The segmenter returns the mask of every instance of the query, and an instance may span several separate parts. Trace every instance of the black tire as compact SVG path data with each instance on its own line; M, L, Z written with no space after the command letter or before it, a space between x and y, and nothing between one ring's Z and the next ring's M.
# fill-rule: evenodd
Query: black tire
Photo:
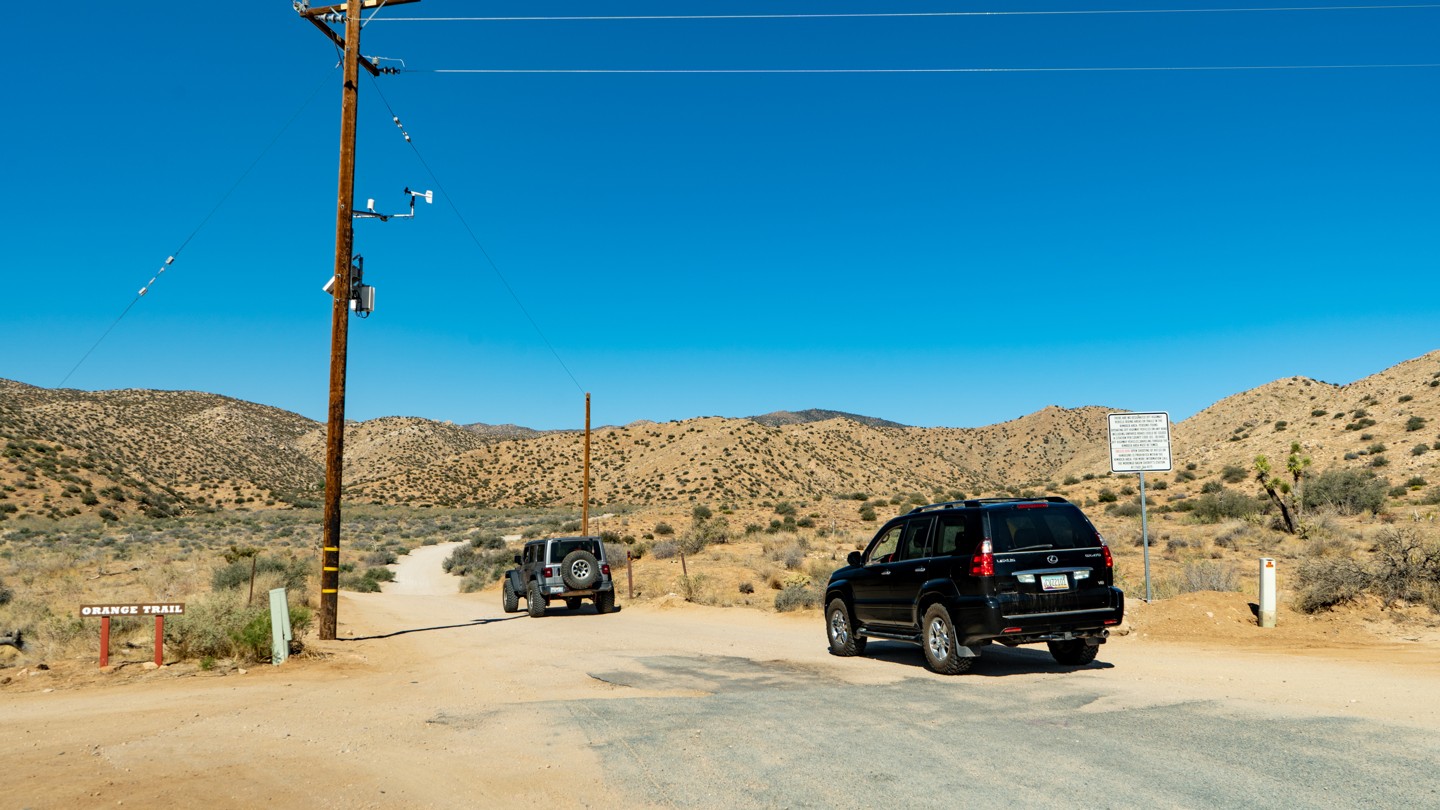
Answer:
M615 608L614 591L602 591L595 596L595 605L597 613L602 614L614 612Z
M546 604L540 593L538 582L533 581L528 584L526 599L527 597L527 610L530 617L538 618L545 616Z
M1083 639L1072 639L1074 640L1054 641L1047 642L1051 654L1058 664L1073 666L1082 666L1091 663L1095 658L1098 651L1098 645L1090 645Z
M964 673L970 669L974 662L974 657L962 657L957 654L959 645L954 626L947 609L942 605L937 603L930 606L925 613L922 625L921 642L928 668L939 674L952 675Z
M573 589L578 590L590 589L599 583L601 576L600 566L596 556L587 551L581 550L575 550L568 554L563 560L560 567L562 578L566 585Z
M567 609L573 611L579 608L582 603L582 599L578 597L569 597L564 600Z
M507 575L502 588L502 608L505 613L514 613L519 612L519 597L514 590L511 582Z
M848 607L842 598L837 597L829 603L826 613L827 635L830 653L837 656L854 656L864 652L868 640L856 635L853 621Z

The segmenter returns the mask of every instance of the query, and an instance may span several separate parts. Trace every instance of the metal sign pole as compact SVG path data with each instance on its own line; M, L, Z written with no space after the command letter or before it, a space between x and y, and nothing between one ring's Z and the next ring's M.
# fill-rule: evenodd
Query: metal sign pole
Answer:
M1145 482L1145 474L1142 470L1139 474L1139 484L1142 526L1142 537L1144 560L1144 568L1146 595L1145 600L1148 604L1152 599L1150 563Z

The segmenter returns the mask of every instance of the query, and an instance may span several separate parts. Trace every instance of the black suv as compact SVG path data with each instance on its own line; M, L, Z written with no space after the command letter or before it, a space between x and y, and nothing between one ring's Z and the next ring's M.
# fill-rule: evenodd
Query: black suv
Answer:
M1008 646L1046 641L1054 659L1064 665L1082 665L1091 662L1110 628L1123 620L1124 593L1113 585L1113 559L1106 543L1080 509L1061 497L1040 499L978 499L921 506L885 524L863 552L851 552L847 566L832 573L826 592L826 623L831 653L845 657L862 653L869 637L920 643L929 668L944 675L969 671L980 647L997 641Z
M522 554L514 555L518 568L507 571L502 587L502 606L505 612L519 612L519 597L526 598L528 614L532 617L542 617L550 600L562 600L568 609L577 609L585 598L593 598L597 613L608 613L614 611L614 596L613 583L601 538L588 536L531 540L524 545Z

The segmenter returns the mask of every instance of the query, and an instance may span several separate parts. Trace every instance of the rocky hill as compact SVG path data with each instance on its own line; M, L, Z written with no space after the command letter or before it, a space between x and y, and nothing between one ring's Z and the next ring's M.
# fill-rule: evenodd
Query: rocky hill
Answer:
M665 423L643 421L595 430L592 437L592 492L597 503L657 504L698 502L746 504L812 496L871 497L913 493L936 498L1064 489L1073 497L1086 497L1101 485L1109 466L1105 408L1046 408L1018 419L979 428L918 428L832 411L779 412L746 419L708 417ZM324 425L283 410L204 393L136 390L90 392L46 389L0 380L0 518L98 513L103 516L318 502L323 480ZM1301 444L1317 471L1342 466L1365 468L1399 484L1440 481L1440 351L1343 386L1293 376L1228 397L1173 427L1176 466L1200 480L1234 464L1248 469L1257 453L1283 460L1293 440ZM514 426L455 425L414 417L390 417L347 425L345 487L351 500L381 503L517 506L577 503L581 487L583 438L579 432L540 432Z

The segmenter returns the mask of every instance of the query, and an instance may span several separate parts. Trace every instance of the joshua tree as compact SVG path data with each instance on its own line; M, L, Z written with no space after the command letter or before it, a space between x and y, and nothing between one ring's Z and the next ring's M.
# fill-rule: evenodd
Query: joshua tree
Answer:
M1266 456L1262 454L1256 456L1254 463L1257 481L1272 501L1280 508L1285 531L1291 534L1295 534L1295 525L1289 509L1283 496L1290 492L1290 485L1278 477L1271 475L1272 467Z

